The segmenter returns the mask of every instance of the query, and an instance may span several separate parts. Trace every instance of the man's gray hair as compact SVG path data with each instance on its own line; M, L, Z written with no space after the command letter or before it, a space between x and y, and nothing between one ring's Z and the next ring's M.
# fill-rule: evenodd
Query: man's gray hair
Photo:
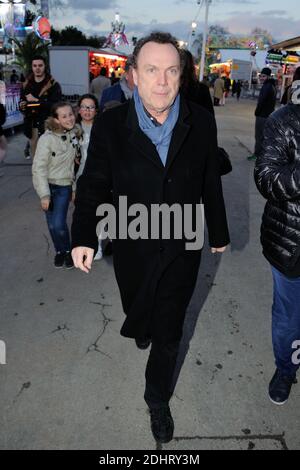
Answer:
M169 33L157 31L153 31L149 35L145 37L140 39L137 43L135 47L132 55L133 65L134 68L137 68L137 61L140 51L145 44L149 42L154 42L160 44L170 44L174 46L178 53L180 60L182 69L182 63L179 45L177 39Z

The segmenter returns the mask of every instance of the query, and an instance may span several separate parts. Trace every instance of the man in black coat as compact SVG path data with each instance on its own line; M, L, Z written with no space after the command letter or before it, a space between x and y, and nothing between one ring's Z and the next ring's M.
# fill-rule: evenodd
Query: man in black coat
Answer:
M35 56L32 61L32 72L24 83L21 93L20 105L20 109L24 114L24 134L30 141L30 153L33 160L34 157L38 139L45 131L44 125L46 120L50 115L51 109L54 104L61 100L62 95L60 86L50 74L47 70L47 66L45 58L42 56Z
M269 396L272 402L278 405L282 405L288 400L292 385L296 380L296 373L299 368L300 360L300 317L299 313L300 297L300 166L299 162L300 148L300 81L295 81L292 86L292 103L281 108L270 116L265 127L263 149L261 154L256 163L255 172L255 181L260 192L267 200L263 216L261 230L261 240L264 254L271 266L273 278L272 333L273 346L276 366L276 370L269 386Z
M132 72L132 60L130 55L127 59L122 78L116 83L110 87L107 88L103 91L101 99L99 103L100 110L101 112L108 108L111 104L116 105L117 102L124 103L128 100L132 98L133 91L134 87Z
M97 222L96 211L100 203L110 203L112 194L118 220L127 216L127 210L118 198L126 196L128 208L133 209L137 203L146 208L149 217L155 206L165 204L169 207L175 204L184 209L189 203L191 210L188 220L191 224L199 214L199 203L203 201L212 253L224 252L229 239L217 154L216 128L214 118L207 111L193 103L187 102L179 94L181 68L179 51L176 40L168 33L154 33L138 42L133 53L135 90L132 101L108 111L98 117L92 131L85 170L78 183L72 231L73 247L72 253L75 266L86 273L90 271L97 244L96 226ZM145 400L150 410L152 432L157 442L167 442L172 439L174 426L169 407L173 377L186 310L195 287L201 255L201 245L187 250L187 233L176 238L173 226L170 236L164 237L160 227L156 235L148 237L143 234L148 221L141 221L141 238L124 236L113 237L114 267L126 318L121 331L122 335L135 339L138 347L147 348L152 343L146 370Z
M260 76L260 80L263 84L260 92L255 113L256 118L255 123L255 147L254 154L249 156L248 159L249 161L254 160L260 155L262 149L263 135L264 128L268 117L274 111L276 103L276 93L275 80L271 78L271 69L267 67L262 69Z

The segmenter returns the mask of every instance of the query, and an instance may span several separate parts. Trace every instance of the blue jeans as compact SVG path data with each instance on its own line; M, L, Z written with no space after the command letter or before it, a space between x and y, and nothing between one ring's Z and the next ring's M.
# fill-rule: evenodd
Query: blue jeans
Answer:
M49 185L51 193L51 197L53 204L53 209L46 211L46 218L49 230L56 252L60 252L65 253L66 251L70 251L70 241L69 230L66 222L68 209L71 196L72 192L72 186L61 186L50 184Z
M300 340L300 277L294 278L289 278L271 266L273 277L273 295L272 318L272 329L273 347L276 365L279 370L284 374L290 376L294 376L299 367L295 362L295 356L297 359L297 348L292 347L294 342Z

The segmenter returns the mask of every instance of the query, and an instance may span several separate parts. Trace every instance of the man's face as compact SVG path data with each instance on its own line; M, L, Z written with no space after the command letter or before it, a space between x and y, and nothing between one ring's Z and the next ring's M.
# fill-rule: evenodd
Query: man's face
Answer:
M137 68L133 70L134 83L138 88L139 93L144 105L149 112L153 111L160 113L168 109L174 101L179 91L180 79L180 60L179 55L175 47L171 44L160 44L153 42L148 42L140 50L137 60Z
M32 63L32 69L34 76L34 77L39 78L43 77L45 74L45 65L44 61L40 60L33 60Z
M263 84L269 77L268 75L262 74L260 76L260 82Z

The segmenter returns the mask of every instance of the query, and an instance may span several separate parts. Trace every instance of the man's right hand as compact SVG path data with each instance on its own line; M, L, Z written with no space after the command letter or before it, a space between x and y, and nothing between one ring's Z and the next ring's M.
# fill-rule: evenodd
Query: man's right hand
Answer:
M21 111L25 111L27 105L27 101L21 101L19 104L20 109Z
M84 272L88 274L91 269L94 255L94 249L86 247L77 247L72 250L72 256L74 264L75 267L78 268Z

